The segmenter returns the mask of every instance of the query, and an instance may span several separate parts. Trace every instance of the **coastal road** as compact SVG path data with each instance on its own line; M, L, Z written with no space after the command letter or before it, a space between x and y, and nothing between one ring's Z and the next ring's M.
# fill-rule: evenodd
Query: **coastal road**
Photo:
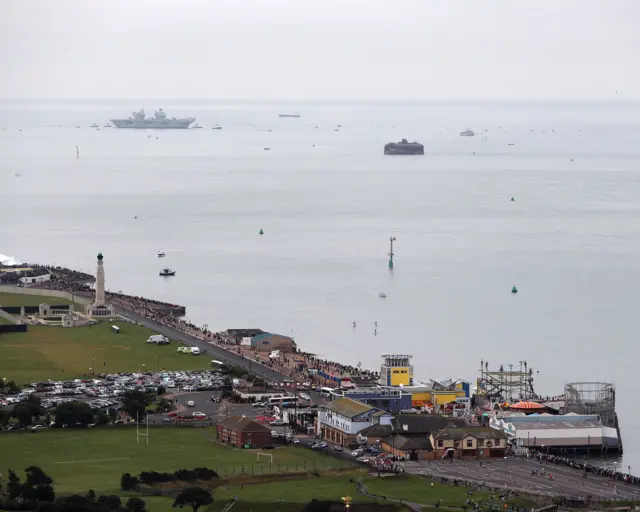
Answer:
M568 467L551 464L541 464L537 460L509 457L506 462L502 459L489 459L481 461L456 460L452 462L440 460L434 461L405 462L405 471L411 473L474 481L482 481L488 485L500 488L506 484L510 488L527 490L537 492L585 498L590 495L596 500L631 498L640 501L640 486L626 484L590 473L584 479L581 471ZM531 474L534 471L539 472L543 468L547 476ZM553 478L549 480L548 473L552 474Z
M113 308L118 314L168 337L179 341L187 345L197 347L206 352L205 357L210 357L216 359L250 370L251 373L267 381L282 383L285 378L285 376L272 369L214 345L205 342L173 327L161 324L124 308L114 305Z

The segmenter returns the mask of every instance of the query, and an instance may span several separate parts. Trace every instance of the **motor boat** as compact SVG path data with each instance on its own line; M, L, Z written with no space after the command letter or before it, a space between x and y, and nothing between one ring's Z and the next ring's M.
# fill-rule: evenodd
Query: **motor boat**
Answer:
M176 273L177 272L168 268L164 268L159 274L161 276L174 276Z
M386 298L387 296L385 292L380 292L379 297L382 298Z
M216 130L222 130L222 126L218 125L214 125L211 129Z
M163 257L165 256L165 252L163 251L158 251L157 253L157 257Z

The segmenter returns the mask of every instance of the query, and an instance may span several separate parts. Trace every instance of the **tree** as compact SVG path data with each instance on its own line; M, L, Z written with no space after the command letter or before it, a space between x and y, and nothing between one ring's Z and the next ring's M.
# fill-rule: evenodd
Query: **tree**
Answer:
M118 415L117 411L113 408L109 408L107 412L109 419L112 422L110 423L114 423L117 419Z
M139 484L139 480L137 477L133 476L129 473L126 473L121 476L120 486L123 491L128 491L135 490Z
M193 512L197 512L200 507L213 503L213 498L210 491L199 487L189 487L181 491L177 496L173 504L173 508L179 507L181 508L186 505L192 507Z
M33 487L49 485L53 484L52 478L45 473L42 469L36 466L30 466L25 469L26 478L26 484Z
M101 425L107 424L111 421L110 420L109 416L102 410L98 410L95 414L95 420L96 424Z
M2 409L0 409L0 426L5 427L8 423L11 417L11 413L9 411Z
M45 501L40 501L37 506L35 512L53 512L54 508L53 503L52 503Z
M156 406L156 411L158 414L170 412L176 409L175 408L173 401L163 398L161 398L158 402Z
M117 511L121 510L122 502L120 497L116 495L102 495L98 497L98 503L103 505L107 508L112 511Z
M152 399L150 395L141 391L130 391L125 394L123 400L123 410L133 419L141 418L145 415L146 406L151 405Z
M128 512L147 512L146 508L146 504L144 500L140 498L136 497L130 497L126 504L126 508Z
M87 403L83 402L68 402L59 405L56 409L55 414L56 423L70 427L74 427L78 424L82 426L87 426L93 422L93 412Z
M30 407L23 403L15 405L12 411L12 416L18 419L18 420L21 425L27 426L32 424L32 413Z
M44 410L41 405L41 399L32 393L24 403L29 409L33 418L39 418L43 413L44 415Z
M6 487L6 492L13 501L20 496L22 491L22 486L20 480L14 470L8 469L8 481Z

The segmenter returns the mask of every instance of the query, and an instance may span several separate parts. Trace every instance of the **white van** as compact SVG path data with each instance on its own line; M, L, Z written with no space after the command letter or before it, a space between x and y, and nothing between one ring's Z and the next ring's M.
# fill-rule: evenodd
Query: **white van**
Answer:
M198 355L202 353L201 349L197 347L192 347L191 350L191 354L196 355Z
M150 336L146 342L146 343L165 344L169 344L170 342L168 338L167 338L163 335L157 334L159 335L154 335Z
M187 401L187 406L189 407L193 407L195 406L195 402L193 401Z

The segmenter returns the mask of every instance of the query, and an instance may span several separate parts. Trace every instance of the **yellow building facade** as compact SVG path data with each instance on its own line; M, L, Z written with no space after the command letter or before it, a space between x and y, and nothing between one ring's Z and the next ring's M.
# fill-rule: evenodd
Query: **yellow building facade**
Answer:
M383 386L392 386L396 387L401 386L409 386L413 385L413 367L410 363L412 356L408 355L384 355L380 373L380 384Z

